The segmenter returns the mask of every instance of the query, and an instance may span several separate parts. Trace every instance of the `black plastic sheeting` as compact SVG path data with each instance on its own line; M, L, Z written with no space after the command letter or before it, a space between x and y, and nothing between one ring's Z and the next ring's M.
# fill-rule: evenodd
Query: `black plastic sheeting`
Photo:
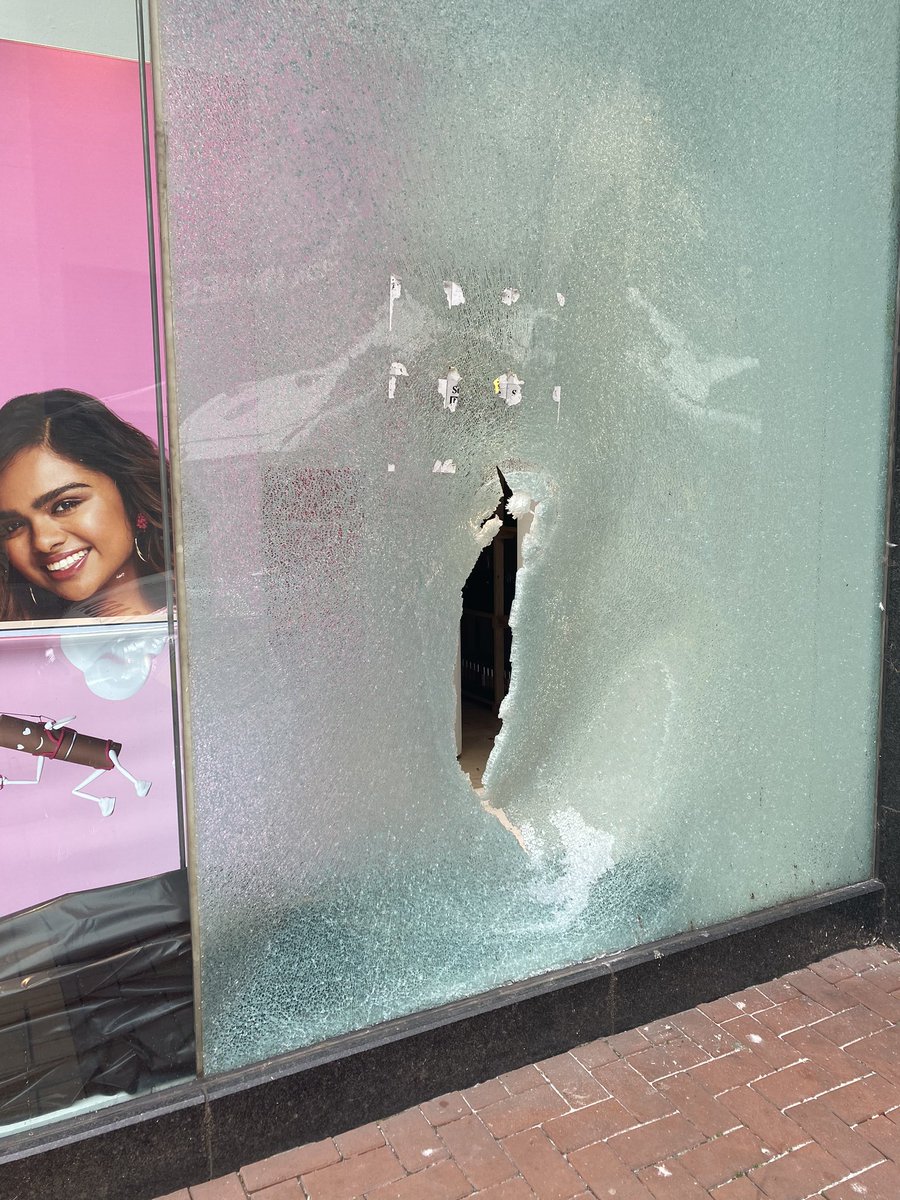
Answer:
M0 1126L51 1113L85 1098L140 1092L195 1073L191 950L186 872L178 871L138 881L69 895L0 920Z

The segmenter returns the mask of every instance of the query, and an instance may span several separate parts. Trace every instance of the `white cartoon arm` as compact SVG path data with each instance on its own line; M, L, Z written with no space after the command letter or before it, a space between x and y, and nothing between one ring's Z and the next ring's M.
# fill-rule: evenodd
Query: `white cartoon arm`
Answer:
M49 720L44 723L44 728L50 730L54 731L64 727L75 720L75 716L71 716L54 722Z

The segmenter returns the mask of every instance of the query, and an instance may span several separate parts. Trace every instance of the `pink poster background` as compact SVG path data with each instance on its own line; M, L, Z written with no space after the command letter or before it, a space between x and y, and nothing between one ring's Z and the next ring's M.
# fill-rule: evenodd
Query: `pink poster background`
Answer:
M156 433L138 69L136 62L0 40L0 402L23 392L66 386L98 396L155 439Z
M148 260L142 155L138 68L135 62L0 40L0 404L18 393L66 386L93 394L156 440ZM115 812L104 818L95 802L70 794L88 772L83 768L50 760L38 787L7 786L0 791L0 916L70 892L136 879L180 866L168 655L163 624L142 643L134 639L142 625L103 628L109 671L129 674L140 683L125 699L103 699L88 687L85 675L64 656L57 631L27 638L0 626L0 711L64 719L81 733L122 742L124 766L154 785L144 799L117 772L106 772L86 790L117 797ZM0 749L0 774L12 779L34 778L35 758ZM94 645L100 627L84 635L84 649Z
M69 720L77 732L123 743L121 761L135 777L153 782L147 797L140 798L125 777L109 770L85 789L93 795L114 795L117 804L111 816L103 817L97 803L70 793L88 775L88 768L59 761L46 761L40 785L4 787L0 793L0 915L11 913L63 894L148 876L180 866L168 655L166 647L148 657L149 675L138 692L126 700L104 700L90 692L82 672L64 657L57 634L24 638L6 635L0 643L0 696L3 712ZM0 748L0 773L10 779L34 778L36 760L30 755ZM82 647L102 637L107 647L137 641L144 627L104 626L103 630L79 635ZM147 646L155 650L164 639L165 625L157 626L158 635L144 638Z

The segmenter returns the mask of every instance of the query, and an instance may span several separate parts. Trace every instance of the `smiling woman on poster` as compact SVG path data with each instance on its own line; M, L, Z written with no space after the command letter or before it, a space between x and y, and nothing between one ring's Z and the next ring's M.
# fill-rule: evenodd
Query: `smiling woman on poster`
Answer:
M52 620L68 616L91 617L148 616L165 608L165 564L159 450L152 440L93 397L66 388L14 397L0 408L0 621Z

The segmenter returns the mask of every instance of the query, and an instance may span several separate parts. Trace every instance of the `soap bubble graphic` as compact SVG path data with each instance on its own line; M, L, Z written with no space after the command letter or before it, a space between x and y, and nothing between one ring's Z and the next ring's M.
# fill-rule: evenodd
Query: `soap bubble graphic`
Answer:
M158 631L109 635L86 634L63 634L60 639L61 648L68 661L83 673L87 686L91 692L102 699L120 701L134 696L148 680L154 660L168 644L168 629L164 626Z

